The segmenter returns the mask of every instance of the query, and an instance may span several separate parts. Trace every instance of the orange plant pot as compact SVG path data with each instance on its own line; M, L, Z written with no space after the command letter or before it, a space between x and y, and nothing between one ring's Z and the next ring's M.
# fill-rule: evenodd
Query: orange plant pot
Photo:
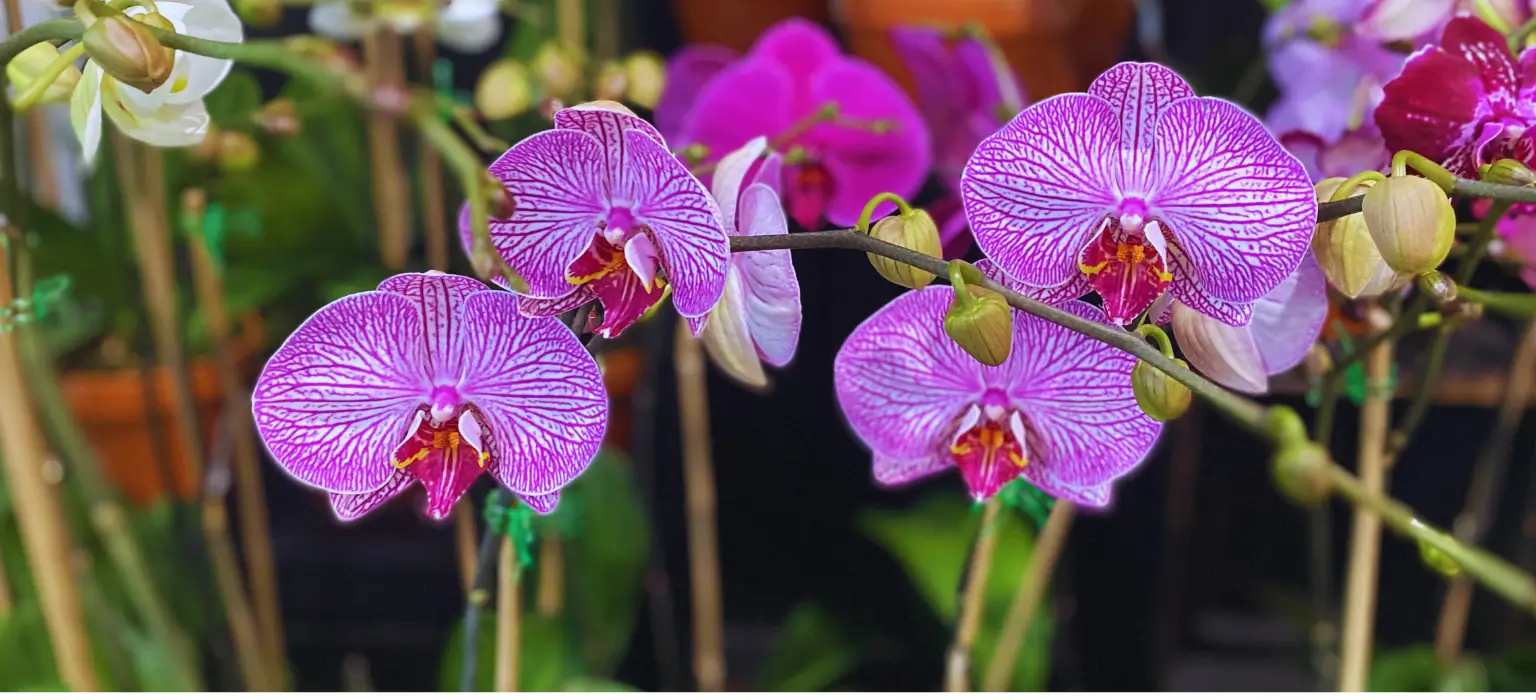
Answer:
M673 4L684 39L689 43L708 43L719 44L746 52L763 30L784 19L797 16L825 23L828 19L827 0L674 0Z

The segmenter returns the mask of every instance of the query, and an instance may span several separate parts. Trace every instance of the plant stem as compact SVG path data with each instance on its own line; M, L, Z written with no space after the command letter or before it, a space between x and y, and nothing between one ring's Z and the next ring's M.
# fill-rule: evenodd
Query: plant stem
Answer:
M208 551L220 595L224 605L238 664L247 688L257 692L271 692L279 690L282 676L274 677L270 676L254 614L242 588L243 583L239 574L239 562L228 529L227 510L220 497L206 500L202 509L203 528L207 538Z
M453 523L456 554L458 558L462 587L466 594L473 590L475 584L476 566L476 539L475 512L472 504L466 500L456 505L453 512Z
M699 343L692 335L683 319L679 318L676 325L674 358L683 446L684 478L686 495L693 611L694 670L698 692L724 692L726 671L723 644L723 615L716 520L716 491L712 466L709 416L705 369Z
M520 648L520 624L522 602L520 589L521 569L513 538L503 537L500 545L498 573L496 652L494 692L514 692L518 690L518 667Z
M476 692L477 660L480 614L490 597L490 588L497 569L498 555L502 538L495 528L487 526L480 542L473 585L466 597L464 637L464 646L460 671L459 692ZM498 488L487 501L487 508L500 507L507 503L508 497L506 492Z
M376 107L368 113L367 130L373 180L373 199L380 244L380 258L385 267L391 270L404 270L408 262L410 243L410 217L407 181L401 158L397 118L387 111ZM385 23L379 23L364 36L363 53L370 87L376 96L405 90L400 74L403 70L402 37Z
M1036 540L1027 566L1018 584L1003 627L988 665L983 686L984 693L1005 692L1011 683L1018 661L1018 655L1042 599L1068 535L1075 512L1075 504L1066 500L1056 500L1048 519Z
M986 502L978 531L973 543L961 593L954 637L947 655L944 684L944 692L967 692L970 686L971 654L985 604L986 585L996 545L997 518L1001 510L1001 499L993 498Z
M539 544L540 550L537 559L539 576L536 608L541 616L552 617L559 615L563 609L565 582L564 549L562 540L554 532L542 534Z
M1528 293L1495 292L1485 291L1467 287L1458 288L1458 300L1479 304L1488 310L1512 318L1529 318L1536 317L1536 294Z
M1376 602L1381 524L1379 515L1367 509L1358 509L1355 514L1347 579L1340 668L1340 692L1363 692L1369 671ZM1366 360L1365 369L1368 392L1361 409L1358 463L1358 475L1361 491L1370 496L1383 497L1385 486L1385 465L1383 452L1388 428L1391 394L1387 386L1392 358L1393 343L1387 340L1373 349Z
M427 269L447 272L449 265L449 238L447 229L448 219L441 158L430 142L424 139L418 142L418 167L420 171L420 180ZM413 36L419 78L429 83L436 56L436 39L430 28L425 27L417 30Z

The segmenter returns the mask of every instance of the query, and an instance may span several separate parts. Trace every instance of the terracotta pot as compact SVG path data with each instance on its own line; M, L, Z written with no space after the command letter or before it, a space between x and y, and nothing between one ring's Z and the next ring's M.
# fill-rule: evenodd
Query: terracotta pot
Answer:
M881 66L911 90L911 81L890 43L887 32L900 25L930 26L957 29L974 22L985 28L1001 48L1034 101L1058 93L1083 90L1099 72L1117 57L1132 15L1130 0L842 0L837 20L846 27L847 38L853 52Z
M709 43L725 45L740 51L747 50L763 30L783 19L798 16L822 22L828 21L827 0L676 0L672 1L685 41L689 43Z
M607 351L602 354L603 378L610 400L610 417L605 442L628 453L631 447L631 440L633 417L633 394L640 378L642 360L641 351L636 347L624 347Z

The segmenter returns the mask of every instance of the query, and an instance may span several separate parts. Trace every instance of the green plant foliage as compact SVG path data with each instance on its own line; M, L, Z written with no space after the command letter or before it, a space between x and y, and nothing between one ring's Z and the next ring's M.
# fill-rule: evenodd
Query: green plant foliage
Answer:
M0 690L14 691L58 685L57 671L48 642L48 635L42 614L35 599L19 598L10 616L0 616Z
M526 692L552 692L560 690L567 681L567 661L566 638L560 621L524 610L520 628L518 690ZM485 692L493 690L496 647L496 611L487 608L477 631L477 668L475 690ZM439 689L443 691L458 691L459 675L463 657L464 627L461 619L454 627L450 635L440 671Z
M832 614L816 602L798 604L792 609L782 627L781 635L760 671L756 690L767 692L812 692L829 690L855 668L860 659L860 652Z

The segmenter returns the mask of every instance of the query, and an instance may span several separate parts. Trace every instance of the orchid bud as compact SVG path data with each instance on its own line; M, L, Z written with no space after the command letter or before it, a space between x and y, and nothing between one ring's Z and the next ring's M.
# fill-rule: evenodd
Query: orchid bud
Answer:
M549 41L541 46L532 60L531 65L535 79L545 95L558 98L571 96L578 92L581 86L584 58L579 50L562 44L556 41Z
M1138 360L1132 372L1132 384L1134 396L1138 405L1146 415L1156 421L1165 422L1182 416L1188 409L1192 400L1192 392L1187 386L1176 380L1160 369L1142 360ZM1189 366L1182 360L1172 360L1186 370Z
M1401 176L1390 178L1374 186L1365 194L1362 212L1371 235L1384 260L1395 270L1405 274L1416 275L1434 270L1448 255L1454 241L1456 217L1444 190L1428 179L1417 176Z
M946 334L973 358L987 366L998 366L1006 361L1011 350L1013 331L1012 311L1002 297L996 293L977 286L963 284L955 288L955 297L945 317L944 326Z
M943 254L938 228L929 214L922 209L912 209L907 212L886 216L874 224L870 231L871 237L936 258L941 258ZM935 279L935 274L871 253L867 256L878 273L888 281L910 289L921 290Z
M226 130L219 133L217 162L220 169L225 172L242 172L251 170L258 164L260 157L260 148L256 141L250 136L242 132Z
M1312 379L1321 378L1331 371L1334 365L1332 356L1325 345L1321 343L1314 343L1303 360L1303 365L1305 376Z
M1505 158L1483 168L1482 179L1490 183L1522 187L1536 185L1536 172L1524 164L1513 159Z
M1322 222L1316 227L1312 243L1313 254L1329 283L1349 298L1378 296L1393 288L1400 287L1408 281L1408 276L1402 275L1387 265L1368 229L1363 214L1352 214L1332 221ZM1343 182L1344 178L1327 178L1315 186L1319 202L1329 201ZM1368 191L1373 183L1361 183L1350 196Z
M1448 578L1453 578L1459 575L1462 570L1461 566L1443 550L1425 541L1419 540L1419 552L1422 562L1430 569Z
M254 120L262 129L271 134L279 136L293 136L299 134L302 130L302 123L298 116L294 101L287 97L280 97L270 101L257 110L254 116Z
M60 52L52 43L40 42L23 50L6 65L6 74L11 84L15 86L19 94L26 93L39 78L55 61L60 60ZM69 100L73 90L81 76L81 70L70 64L44 88L39 102L63 102Z
M1278 489L1296 504L1305 507L1311 507L1323 503L1330 495L1333 487L1329 472L1332 461L1326 450L1316 443L1309 440L1295 440L1280 444L1273 456L1271 466L1273 479Z
M165 19L156 13L149 13L134 20L122 15L108 15L100 18L85 31L82 40L86 53L110 76L127 85L146 93L153 91L168 79L173 69L174 51L163 47L149 30L149 26Z
M625 67L616 61L604 62L594 79L592 89L595 99L600 100L617 102L623 100L627 91L627 75Z
M474 101L476 108L485 119L493 121L515 117L529 110L534 104L532 79L526 66L519 61L508 59L499 59L486 68L481 74L475 86Z
M283 17L283 8L281 0L237 0L234 4L238 15L249 25L260 28L272 28L279 24Z
M659 54L649 51L639 51L630 55L624 62L627 80L627 98L629 102L653 110L658 103L665 86L666 69L664 60Z

